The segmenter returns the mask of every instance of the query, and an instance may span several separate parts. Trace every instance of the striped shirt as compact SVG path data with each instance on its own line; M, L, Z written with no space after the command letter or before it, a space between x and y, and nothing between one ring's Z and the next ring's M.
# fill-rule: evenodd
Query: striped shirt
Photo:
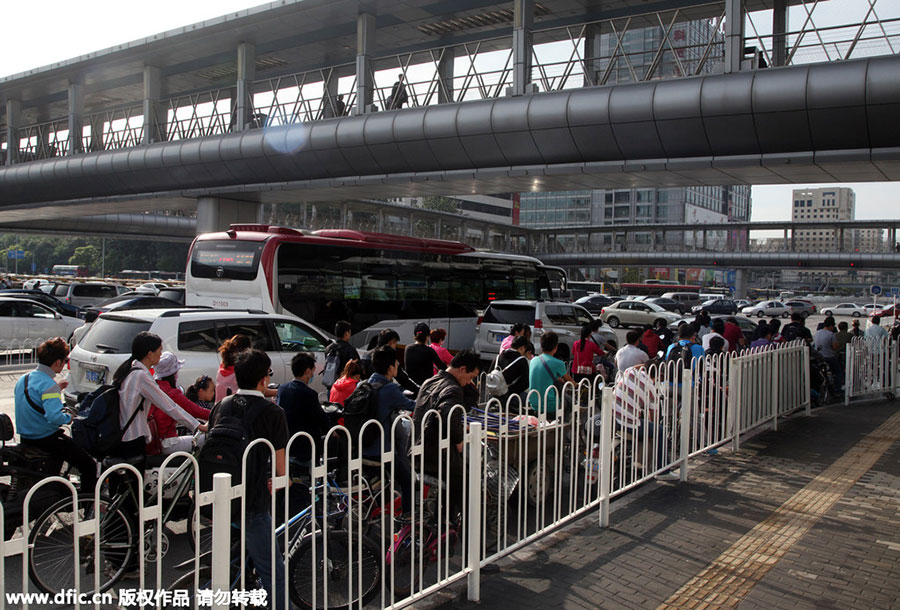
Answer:
M122 442L134 440L142 436L146 439L150 439L151 435L147 421L147 415L151 406L154 405L175 420L182 423L193 432L201 423L177 405L158 385L145 365L139 361L135 361L132 366L132 372L126 377L119 390L120 402L120 426L124 427L144 398L143 412L135 417L128 429L123 432Z
M657 397L656 384L650 377L646 369L642 367L632 367L617 374L614 392L614 410L616 421L621 426L628 428L639 428L642 419L654 420L657 407Z

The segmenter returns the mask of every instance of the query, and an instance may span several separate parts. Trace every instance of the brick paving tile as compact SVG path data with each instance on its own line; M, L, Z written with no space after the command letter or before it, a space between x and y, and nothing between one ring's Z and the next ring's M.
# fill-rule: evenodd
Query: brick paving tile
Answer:
M727 551L723 565L742 566L745 558L753 558L748 567L760 577L738 603L739 609L805 608L897 608L900 597L900 484L900 442L896 442L839 498L829 483L816 478L898 411L892 403L870 403L815 411L812 418L795 417L779 422L779 432L765 432L743 446L737 455L726 449L691 468L689 483L656 483L633 499L613 504L609 529L600 529L592 513L554 535L545 547L526 549L498 562L500 573L482 574L481 604L467 603L463 586L455 600L443 602L445 607L462 610L479 607L518 610L529 608L655 608ZM720 585L700 599L692 597L676 608L731 607L741 586L733 571L714 574L705 586ZM738 552L731 547L755 528L760 536ZM807 515L807 511L834 502L820 518ZM796 505L798 512L782 514L778 511L788 500ZM807 531L793 531L794 523L807 523ZM769 547L789 549L778 555L769 555ZM416 608L430 607L425 599Z

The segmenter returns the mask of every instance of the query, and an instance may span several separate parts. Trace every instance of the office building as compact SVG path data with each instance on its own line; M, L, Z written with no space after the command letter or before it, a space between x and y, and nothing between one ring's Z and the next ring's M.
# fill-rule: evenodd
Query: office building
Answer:
M811 222L850 220L855 219L855 194L852 189L844 187L828 187L812 189L793 189L792 221L800 225ZM849 250L855 247L855 236L851 230L845 233L835 229L818 227L814 229L797 229L794 238L795 249L802 252L829 252Z

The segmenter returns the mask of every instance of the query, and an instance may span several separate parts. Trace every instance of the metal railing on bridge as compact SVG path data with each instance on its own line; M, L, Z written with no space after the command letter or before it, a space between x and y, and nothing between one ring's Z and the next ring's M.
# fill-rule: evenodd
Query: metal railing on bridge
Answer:
M68 119L62 118L18 128L18 162L78 153L138 146L146 142L173 141L228 133L239 129L309 122L353 113L358 105L356 65L342 64L255 80L250 84L245 103L250 110L246 125L237 126L236 86L185 93L151 103L152 123L148 128L142 102L79 116L78 150L71 150ZM676 9L551 28L534 30L530 81L542 92L616 83L645 81L711 73L724 61L724 1L691 6L691 11ZM505 96L513 84L512 33L461 44L373 58L367 80L372 84L371 103L380 110L392 109L393 82L402 75L408 99L404 107L418 107L450 102L490 99ZM820 2L801 4L789 10L802 11L801 28L773 36L762 25L769 12L746 13L745 51L752 55L751 67L805 64L900 52L900 17L879 17L877 0L866 0L860 18L848 10L845 23L816 24L826 18L816 11ZM262 69L276 69L281 65L262 56ZM690 18L699 8L710 16L700 20ZM644 45L627 44L636 35L647 39ZM608 44L586 42L606 34ZM653 35L643 36L642 31L652 27ZM145 139L144 128L153 130Z

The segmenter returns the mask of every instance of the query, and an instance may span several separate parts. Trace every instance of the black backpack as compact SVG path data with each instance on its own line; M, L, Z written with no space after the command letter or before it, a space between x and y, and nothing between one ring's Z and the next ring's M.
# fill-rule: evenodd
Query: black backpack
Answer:
M242 473L243 455L252 440L250 429L255 419L261 414L263 404L252 405L244 395L231 395L221 400L215 425L208 431L206 440L197 457L200 473L200 490L204 492L212 490L214 473L230 473L232 486L242 483ZM248 459L248 481L264 481L270 478L262 475L262 459ZM252 498L253 490L245 490L247 496Z
M384 384L380 383L371 383L367 381L361 381L345 401L343 411L344 424L350 434L353 451L358 447L360 435L364 425L369 421L376 418L378 399L378 392ZM375 442L378 437L378 428L373 425L367 428L362 436L363 448Z
M693 355L692 350L692 343L689 343L682 345L680 343L675 345L671 350L666 359L667 362L676 362L681 358L683 362L683 368L690 369L691 367Z
M786 342L792 341L798 338L799 334L799 328L797 324L791 323L783 326L780 333L785 341Z
M125 432L137 416L143 410L144 402L143 396L138 407L127 421L124 427L120 426L120 398L119 393L121 382L110 385L104 385L86 395L82 400L78 408L77 415L73 418L71 432L74 443L98 460L109 455L114 448L120 443ZM128 374L135 370L131 369Z
M325 353L325 364L323 372L323 383L327 388L331 388L342 372L339 368L341 359L340 354L340 349L336 343L329 346Z

